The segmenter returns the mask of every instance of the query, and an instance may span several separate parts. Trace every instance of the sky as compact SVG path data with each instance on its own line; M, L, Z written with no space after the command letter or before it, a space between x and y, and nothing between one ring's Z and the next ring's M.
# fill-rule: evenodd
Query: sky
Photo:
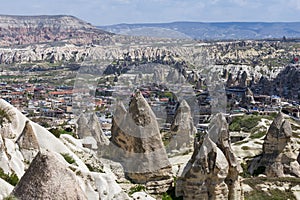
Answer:
M84 20L94 25L105 25L125 23L156 23L180 21L213 22L291 22L300 21L300 0L7 0L2 0L0 10L0 14L19 15L52 15L63 14L72 15Z

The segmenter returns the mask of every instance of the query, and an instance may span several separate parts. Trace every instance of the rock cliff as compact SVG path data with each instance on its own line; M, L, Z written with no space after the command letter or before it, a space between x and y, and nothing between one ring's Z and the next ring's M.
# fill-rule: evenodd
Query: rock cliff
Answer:
M0 28L1 32L0 39L0 45L3 46L19 45L39 43L64 41L70 42L76 44L83 44L94 43L100 40L104 40L105 38L109 38L112 34L98 29L95 27L75 17L71 16L62 15L52 16L20 16L0 15Z

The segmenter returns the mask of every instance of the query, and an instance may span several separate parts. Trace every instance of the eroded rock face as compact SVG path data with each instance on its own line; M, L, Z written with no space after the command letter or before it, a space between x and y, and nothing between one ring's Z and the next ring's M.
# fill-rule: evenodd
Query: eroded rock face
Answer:
M29 44L46 42L63 41L61 40L69 41L76 44L87 44L92 42L98 39L103 39L112 35L108 32L102 31L83 21L71 16L28 16L9 16L1 15L0 20L1 34L3 34L3 38L0 43L0 45L6 45L4 46L23 44Z
M242 189L239 175L242 171L240 164L235 156L231 147L231 142L228 128L228 124L225 117L222 113L218 113L212 118L209 129L208 128L208 133L213 142L216 143L217 147L223 152L227 160L229 165L229 169L228 174L225 180L225 182L227 185L229 190L228 199L233 199L237 200L242 199Z
M25 126L22 132L18 138L16 142L19 146L20 150L23 155L24 159L25 159L30 162L31 162L38 152L40 147L39 146L38 141L31 125L29 121L26 121Z
M300 166L297 160L298 153L298 149L294 149L297 147L292 137L292 131L291 126L288 120L284 119L284 115L280 112L274 120L271 125L264 140L263 148L263 152L261 156L253 160L251 164L249 169L250 173L259 173L264 172L268 177L272 177L293 176L300 177Z
M121 163L123 166L127 177L136 183L145 184L149 193L162 193L168 190L172 182L171 173L171 166L168 160L166 152L164 148L155 115L146 101L140 92L137 92L132 98L130 103L128 113L122 104L116 110L113 121L110 154L111 159L113 159Z
M32 162L30 166L13 191L12 194L21 200L34 199L67 199L82 200L87 199L79 185L75 175L67 166L58 159L55 154L48 151L42 151L44 152L39 152Z
M191 159L188 163L183 172L182 177L178 179L176 186L176 196L182 196L186 199L228 199L228 188L226 184L225 185L225 180L228 175L229 169L229 165L225 156L221 150L217 146L209 137L208 133L204 139L201 147L196 149Z
M171 127L172 137L168 148L171 153L173 151L186 152L193 149L193 139L197 131L194 125L190 107L187 102L185 100L181 101L175 115L174 120L171 125Z
M195 138L194 148L194 152L190 160L187 164L181 177L179 177L176 186L176 195L185 197L183 199L230 199L239 200L243 198L239 174L242 170L240 165L235 156L231 147L231 145L227 122L225 116L219 112L218 114L214 115L210 123L207 134L202 138Z

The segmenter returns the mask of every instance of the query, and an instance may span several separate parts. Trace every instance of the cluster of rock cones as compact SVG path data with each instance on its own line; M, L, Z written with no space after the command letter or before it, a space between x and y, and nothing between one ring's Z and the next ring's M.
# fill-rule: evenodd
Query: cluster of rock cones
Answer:
M112 125L112 136L109 141L104 135L99 122L95 114L88 116L82 115L78 120L77 134L85 146L97 151L99 156L108 158L121 163L125 172L126 178L137 184L144 184L148 193L155 194L161 194L172 188L174 182L171 165L166 151L155 115L141 93L137 92L132 98L129 106L128 111L122 103L118 103ZM175 188L177 196L181 196L185 199L244 199L243 194L240 174L242 169L238 160L232 151L228 125L225 116L219 113L212 117L207 133L197 137L191 114L191 110L186 102L182 101L178 109L171 127L172 136L181 137L170 142L171 149L179 153L184 149L194 148L193 154L182 172L177 179ZM23 130L16 140L24 159L31 163L12 193L16 197L20 199L61 199L90 199L83 190L80 181L72 170L61 160L61 156L54 152L46 150L39 145L40 140L36 136L35 130L30 121L26 121ZM252 174L258 169L264 168L263 173L269 177L291 176L300 177L299 152L292 138L292 130L289 122L280 112L271 125L264 140L263 153L251 162L249 170ZM0 135L8 137L3 126ZM127 200L128 196L124 194L120 196Z

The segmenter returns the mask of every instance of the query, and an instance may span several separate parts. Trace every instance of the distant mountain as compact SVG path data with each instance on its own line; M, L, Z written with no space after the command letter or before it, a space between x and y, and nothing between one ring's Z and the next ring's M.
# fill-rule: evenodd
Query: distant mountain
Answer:
M279 38L283 38L284 35L287 38L300 38L300 22L273 22L269 23L263 22L233 22L213 23L191 22L174 22L172 23L160 23L138 24L121 24L106 26L99 26L99 28L111 32L119 34L134 35L141 35L163 37L171 37L184 38L184 37L196 39L207 40L237 39L256 39Z
M45 43L50 42L65 41L77 44L94 43L92 42L98 41L112 34L107 32L99 29L84 21L72 16L64 15L60 15L50 16L46 15L38 16L20 16L4 15L0 15L0 45L2 46L21 45L26 44Z

